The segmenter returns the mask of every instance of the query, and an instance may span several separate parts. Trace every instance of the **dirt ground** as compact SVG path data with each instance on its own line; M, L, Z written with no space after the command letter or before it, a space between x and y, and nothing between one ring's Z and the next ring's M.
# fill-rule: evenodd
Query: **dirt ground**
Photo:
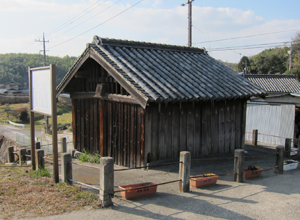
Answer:
M37 218L41 219L148 219L260 219L300 219L300 190L299 186L300 178L300 170L298 169L284 172L284 174L275 174L274 170L264 171L260 177L240 183L233 182L233 175L220 176L216 185L200 189L191 188L191 191L187 193L179 193L179 182L158 186L157 193L153 196L131 200L126 200L121 197L120 193L116 193L113 199L114 206L106 209L86 211L75 211L67 214ZM120 185L152 181L150 182L160 183L179 179L179 164L146 170L142 169L115 172L115 190ZM202 173L210 173L223 174L232 172L234 164L233 159L229 160L225 160L225 158L233 158L232 154L214 156L223 160L199 161L193 160L191 167L191 175L196 175ZM73 179L98 187L99 187L99 170L73 165ZM252 165L260 166L265 169L275 166L275 155L263 158L245 158L245 167ZM275 152L272 148L246 146L246 152L245 156L258 156L269 155ZM96 189L92 191L98 193ZM122 168L117 166L115 169ZM100 165L91 165L97 167Z

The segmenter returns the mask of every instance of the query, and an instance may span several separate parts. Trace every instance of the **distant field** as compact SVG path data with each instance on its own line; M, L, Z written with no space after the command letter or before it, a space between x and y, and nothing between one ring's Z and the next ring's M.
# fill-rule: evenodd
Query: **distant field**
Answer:
M30 126L29 121L25 123L21 121L18 117L21 110L26 108L29 115L29 104L27 103L20 103L18 104L10 104L9 107L11 110L9 113L9 120L16 123L25 124L25 129L30 129ZM72 123L72 116L71 107L65 106L66 105L57 104L57 108L58 116L57 121L58 119L58 125L64 125L62 124ZM39 130L43 128L44 116L40 114L35 113L35 129ZM0 123L3 124L7 119L7 115L5 111L4 111L6 107L5 105L0 105ZM51 118L49 118L49 124L53 123L52 122Z

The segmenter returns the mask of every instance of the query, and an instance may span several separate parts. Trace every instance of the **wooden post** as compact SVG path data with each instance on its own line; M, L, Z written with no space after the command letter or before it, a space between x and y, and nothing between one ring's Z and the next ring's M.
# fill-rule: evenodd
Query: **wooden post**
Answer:
M299 135L298 139L297 142L298 140L297 147L298 147L297 152L297 156L300 156L300 135Z
M112 157L101 157L100 160L100 192L99 196L103 207L108 207L113 205L112 199L114 195L114 161Z
M189 192L190 190L190 170L191 160L191 156L190 152L186 151L181 151L180 154L180 161L181 163L179 165L179 177L180 181L179 190L181 192Z
M235 150L234 159L234 181L239 182L243 182L244 180L244 150L242 149L237 149Z
M61 144L61 153L66 153L67 151L66 137L62 137L60 140Z
M71 180L73 179L72 174L72 155L68 153L65 153L61 155L61 160L62 178L62 182L64 182L68 184L72 185L72 181Z
M36 150L36 164L37 162L36 170L41 169L45 169L44 154L44 150L38 149L40 150Z
M258 129L253 129L252 142L253 145L256 146L257 146L258 136Z
M36 142L35 144L36 150L42 149L41 148L40 142Z
M13 163L14 161L14 152L13 154L14 150L14 147L12 146L13 147L8 147L7 150L8 163Z
M26 159L26 158L25 154L26 156L26 148L21 148L23 149L19 149L19 164L21 167L23 161L24 163Z
M287 138L285 140L285 151L284 155L287 157L290 157L291 150L291 146L292 140L293 139Z
M281 174L283 173L283 169L284 153L284 146L277 146L276 149L276 166L277 166L275 170L276 173Z

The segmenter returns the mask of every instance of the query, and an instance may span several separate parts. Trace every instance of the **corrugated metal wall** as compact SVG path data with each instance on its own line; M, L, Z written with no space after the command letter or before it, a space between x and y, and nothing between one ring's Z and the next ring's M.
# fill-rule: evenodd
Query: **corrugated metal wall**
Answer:
M257 104L247 103L246 130L246 139L252 140L252 133L253 129L258 129L258 141L278 145L285 145L285 138L293 138L294 132L295 109L295 105L273 105ZM273 137L268 135L278 136L284 138Z

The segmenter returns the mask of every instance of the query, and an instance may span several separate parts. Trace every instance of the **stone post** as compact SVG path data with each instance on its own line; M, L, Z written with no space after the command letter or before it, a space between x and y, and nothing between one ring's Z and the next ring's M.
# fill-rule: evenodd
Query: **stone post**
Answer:
M190 152L186 151L181 151L180 154L180 161L181 163L179 165L179 178L181 181L180 180L179 191L182 192L189 192L190 190L190 172L191 160L191 156Z
M275 172L279 174L283 174L283 169L284 153L284 147L282 146L277 146L276 149L276 166L277 166L275 170Z
M243 182L244 180L244 150L242 149L236 149L234 155L234 181L237 182Z
M285 140L285 151L284 155L287 157L290 157L291 150L291 146L292 140L293 139L287 138Z
M62 137L60 140L61 144L61 153L66 153L67 151L66 137Z
M257 146L258 136L258 130L257 129L253 129L252 142L253 145L256 146Z
M13 163L14 161L14 152L13 154L14 150L14 147L12 146L13 147L8 147L7 150L8 163Z
M68 184L72 185L72 181L71 180L73 179L72 174L72 158L71 154L67 153L63 153L61 156L61 162L62 178L62 182L64 182Z
M38 149L40 150L36 150L36 161L37 167L36 165L36 170L41 169L45 169L44 154L44 150Z
M109 157L101 157L100 160L100 200L102 204L103 207L108 207L113 205L112 199L114 195L114 162L113 158Z
M40 142L36 142L35 144L36 148L36 150L42 149L41 148Z
M23 163L26 161L26 155L25 157L26 153L26 148L22 148L20 149L19 150L19 163L20 167L22 164Z

